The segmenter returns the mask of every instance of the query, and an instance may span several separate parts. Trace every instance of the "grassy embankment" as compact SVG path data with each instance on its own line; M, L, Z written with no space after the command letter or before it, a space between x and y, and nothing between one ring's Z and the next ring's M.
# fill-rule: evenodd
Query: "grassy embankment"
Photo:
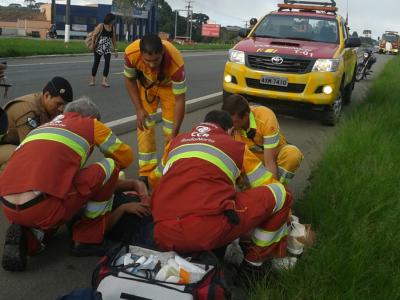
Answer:
M66 44L65 44L63 40L44 40L20 38L2 38L0 41L0 57L11 57L24 56L37 55L60 54L68 54L87 53L89 52L82 40L77 41L73 40ZM228 49L232 47L232 45L220 44L197 44L193 45L176 45L179 50L217 50ZM124 42L118 42L118 47L119 51L124 51L124 50L128 44Z
M311 223L318 236L316 245L305 253L293 271L282 273L269 282L260 282L251 288L251 299L400 299L400 253L399 249L400 233L400 129L400 57L388 63L384 70L371 86L366 99L357 109L353 109L338 129L335 137L329 146L318 167L313 173L311 187L307 192L305 198L297 204L295 210L305 223Z

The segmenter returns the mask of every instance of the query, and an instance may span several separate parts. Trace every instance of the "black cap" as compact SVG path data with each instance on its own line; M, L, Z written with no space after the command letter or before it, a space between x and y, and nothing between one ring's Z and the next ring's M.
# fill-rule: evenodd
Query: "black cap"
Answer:
M51 95L54 96L61 96L65 102L71 102L73 99L73 92L72 88L70 84L65 78L55 76L47 85Z
M8 129L8 119L7 114L1 107L0 110L0 139L7 133Z

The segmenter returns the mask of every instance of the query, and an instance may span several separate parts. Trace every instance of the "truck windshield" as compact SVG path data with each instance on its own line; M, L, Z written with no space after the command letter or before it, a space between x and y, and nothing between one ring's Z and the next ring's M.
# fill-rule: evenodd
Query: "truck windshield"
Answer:
M253 33L253 36L262 37L266 37L282 39L289 39L311 41L329 43L339 43L338 26L336 19L332 19L311 17L279 15L268 15L262 20Z
M385 34L382 36L382 39L388 42L396 42L398 38L399 37L395 35L391 35Z

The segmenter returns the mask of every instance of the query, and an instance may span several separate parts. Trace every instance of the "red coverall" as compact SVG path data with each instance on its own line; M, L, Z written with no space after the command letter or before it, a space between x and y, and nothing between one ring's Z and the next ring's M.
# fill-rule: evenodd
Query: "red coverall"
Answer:
M84 217L74 225L72 240L83 243L101 243L106 226L107 220L112 207L112 197L118 177L119 168L125 168L134 160L131 148L122 142L103 124L95 119L83 117L78 114L69 112L59 116L47 123L30 132L11 157L6 167L0 176L0 196L5 197L26 192L34 191L43 195L43 200L27 208L23 208L19 205L13 208L3 202L3 211L9 221L30 228L37 228L45 231L65 223L85 205ZM83 168L83 166L93 150L94 146L98 146L101 152L108 158ZM30 238L28 236L28 248Z
M167 250L175 250L179 252L187 252L209 250L223 246L252 230L252 245L246 249L245 259L250 262L262 262L271 257L285 257L287 228L286 223L292 200L282 184L272 179L272 174L265 169L261 161L242 143L234 141L225 131L212 123L202 123L191 132L177 136L167 147L163 160L163 165L158 167L158 172L153 172L152 177L157 177L157 174L164 173L156 185L152 198L152 212L155 224L154 237L159 246ZM240 174L246 174L253 188L243 192L236 192L235 183ZM224 213L229 210L234 210L239 218L239 224L235 225L230 223Z

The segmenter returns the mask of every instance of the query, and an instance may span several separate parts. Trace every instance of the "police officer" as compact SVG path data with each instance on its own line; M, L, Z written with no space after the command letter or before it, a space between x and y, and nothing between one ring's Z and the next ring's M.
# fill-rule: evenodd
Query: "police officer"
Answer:
M73 91L71 85L65 78L59 77L53 77L46 85L43 89L42 93L36 93L23 96L9 102L3 107L7 114L8 118L8 131L0 140L0 169L1 171L8 160L15 149L31 130L49 121L56 116L62 113L66 103L73 101Z

